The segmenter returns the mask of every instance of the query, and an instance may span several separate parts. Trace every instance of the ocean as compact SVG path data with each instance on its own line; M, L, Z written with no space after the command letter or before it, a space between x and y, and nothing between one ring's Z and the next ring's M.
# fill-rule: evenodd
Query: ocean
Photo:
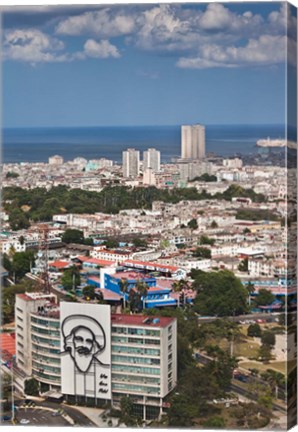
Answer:
M104 127L28 128L5 128L3 132L2 163L37 162L47 162L49 157L56 154L62 156L66 162L80 156L89 159L98 159L102 157L110 159L116 162L122 162L122 151L130 147L138 149L142 152L150 147L154 147L161 151L161 162L168 162L174 157L180 157L180 126L139 126L137 127ZM264 138L284 138L284 125L211 125L206 127L206 153L212 152L218 155L227 157L239 154L250 154L256 152L256 140Z

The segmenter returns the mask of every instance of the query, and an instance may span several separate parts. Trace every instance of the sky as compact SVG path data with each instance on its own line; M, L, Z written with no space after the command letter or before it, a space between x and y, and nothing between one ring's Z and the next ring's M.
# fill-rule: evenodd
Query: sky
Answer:
M285 118L286 2L266 3L254 3L142 4L93 6L8 6L2 14L3 62L2 68L3 82L3 127L34 127L156 125L173 125L197 123L208 124L284 124ZM294 50L295 45L291 37L296 18L291 16L288 22L289 37L288 42L289 51Z

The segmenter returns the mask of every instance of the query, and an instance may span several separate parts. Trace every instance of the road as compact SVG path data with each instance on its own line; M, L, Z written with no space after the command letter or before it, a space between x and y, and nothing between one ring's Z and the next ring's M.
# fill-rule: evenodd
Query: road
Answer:
M37 403L38 406L41 407L51 408L55 410L63 409L75 423L76 426L93 427L95 427L95 425L89 418L79 411L72 407L68 405L52 402L46 401L42 401ZM18 406L22 405L26 399L22 399L15 402L15 405Z
M258 398L258 396L253 394L236 382L236 380L232 380L231 389L233 391L249 399L253 400L257 400ZM287 413L287 411L286 407L278 403L273 403L272 405L275 410L285 414Z
M246 384L235 379L232 379L232 381L231 390L235 391L235 392L252 400L256 400L258 398L250 392L245 388ZM196 353L196 359L198 363L205 364L212 360L212 359L205 355ZM256 382L261 384L265 384L267 383L263 380L257 377L247 376L249 377L246 377L248 385L250 383ZM273 403L273 408L283 413L286 413L286 409L283 403L281 402L279 403ZM283 400L285 400L285 396L284 391L281 390L279 396L281 393Z
M266 313L255 313L251 314L235 316L231 316L227 317L229 320L236 322L240 321L253 320L261 319L264 320L271 320L277 317L274 316L274 315ZM198 323L209 323L214 321L218 319L222 319L224 317L219 317L215 316L213 317L198 317Z

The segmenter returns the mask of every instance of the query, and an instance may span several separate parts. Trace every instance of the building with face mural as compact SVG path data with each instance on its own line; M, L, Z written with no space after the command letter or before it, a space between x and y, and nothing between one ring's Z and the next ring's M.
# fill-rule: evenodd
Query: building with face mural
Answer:
M49 395L59 392L70 403L99 406L107 402L116 407L120 405L121 398L128 395L132 398L136 414L146 419L157 418L162 414L166 395L173 390L177 382L177 319L166 317L148 317L141 315L110 314L110 306L106 305L63 302L58 306L55 296L36 293L27 293L16 295L16 339L17 343L16 360L18 369L27 377L34 377L39 381L42 393Z

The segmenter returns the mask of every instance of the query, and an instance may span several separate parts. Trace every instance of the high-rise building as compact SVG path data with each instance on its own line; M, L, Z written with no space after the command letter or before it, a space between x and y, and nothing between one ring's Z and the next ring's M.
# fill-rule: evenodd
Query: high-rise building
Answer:
M16 318L16 361L18 369L22 374L23 382L19 389L24 389L24 383L27 378L34 377L40 384L43 392L60 392L70 403L85 404L87 400L90 405L97 406L101 399L112 401L112 405L118 408L122 397L128 395L133 399L135 413L145 419L150 420L161 416L165 405L165 398L177 385L177 322L175 318L138 315L110 314L110 305L87 304L62 302L59 306L55 295L39 293L16 294L15 314ZM88 352L83 357L80 352L81 345L88 347Z
M144 171L149 168L152 168L153 171L156 172L160 171L160 151L157 150L153 148L149 148L148 150L144 152L143 157L143 171Z
M130 177L136 177L139 175L140 165L140 152L137 150L131 148L124 151L123 152L122 162L123 164L123 176L127 178Z
M16 323L16 362L18 369L24 373L27 377L33 377L38 380L43 387L43 390L60 390L61 380L60 355L60 328L59 307L57 303L57 297L52 294L44 294L40 292L34 292L16 295L15 313Z
M181 126L181 157L184 159L201 159L205 158L205 126L197 124L198 125L185 125Z

